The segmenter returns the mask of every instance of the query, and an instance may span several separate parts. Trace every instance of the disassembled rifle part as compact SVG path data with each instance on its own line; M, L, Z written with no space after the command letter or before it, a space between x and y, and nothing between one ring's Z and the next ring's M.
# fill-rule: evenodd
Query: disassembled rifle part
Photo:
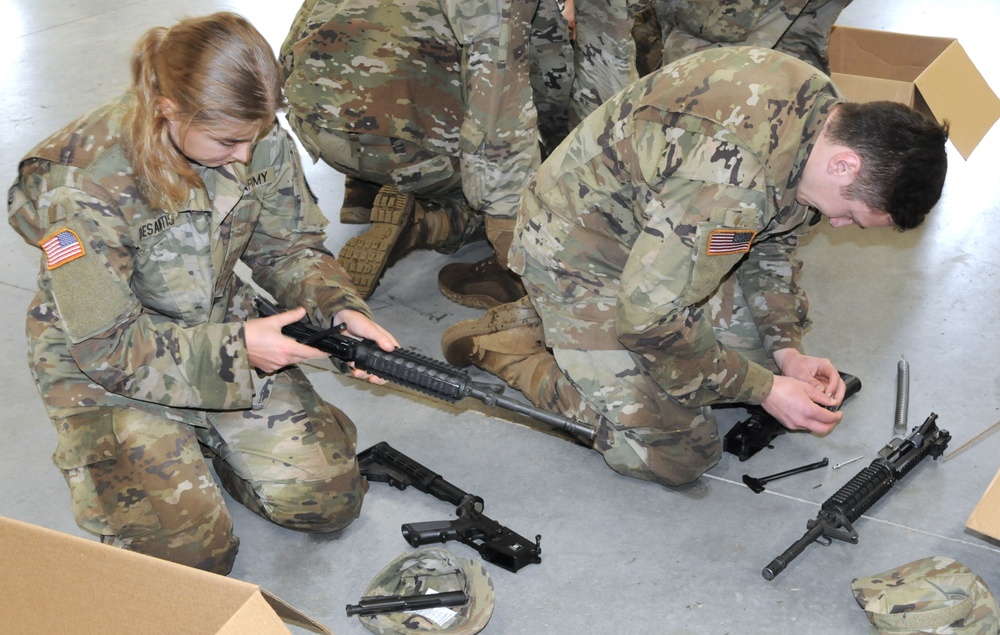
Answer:
M760 478L755 478L748 475L743 475L743 482L755 493L759 493L764 491L764 485L769 482L789 476L806 472L824 467L828 464L828 459L824 457L821 461L788 470Z
M725 436L723 442L724 451L737 456L740 461L745 461L762 449L773 447L769 444L774 438L787 432L786 428L776 419L759 406L752 406L747 409L750 417L737 423ZM840 375L846 386L844 401L861 390L861 381L855 376L841 372ZM833 411L838 409L831 407Z
M813 542L829 546L834 539L857 544L859 536L853 525L870 507L884 496L898 481L909 473L928 455L935 459L942 455L951 437L947 430L939 429L936 424L937 415L932 412L922 425L915 427L906 438L894 437L878 454L875 460L856 475L821 506L816 518L808 521L806 533L762 570L762 576L770 581L782 571Z
M896 436L903 436L907 433L908 427L909 376L909 366L907 361L904 359L899 361L897 368L897 394L893 432Z
M346 604L346 616L366 616L443 607L450 607L468 604L469 599L465 591L445 591L447 592L412 595L376 596L362 597L358 604Z
M369 481L386 483L402 491L411 485L416 489L457 506L454 520L408 523L401 526L401 532L405 540L413 547L456 540L476 549L484 560L515 573L527 565L541 563L540 534L533 542L483 514L485 503L481 497L465 492L439 475L382 441L367 449L357 453L361 475Z
M836 470L849 464L864 458L864 454L860 456L856 457L840 463L838 463L832 466L832 469Z

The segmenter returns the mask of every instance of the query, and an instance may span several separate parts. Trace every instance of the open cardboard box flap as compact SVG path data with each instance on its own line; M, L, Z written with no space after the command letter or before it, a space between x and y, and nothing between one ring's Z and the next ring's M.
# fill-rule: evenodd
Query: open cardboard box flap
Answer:
M329 629L264 590L252 584L17 521L0 517L0 622L5 632L24 634L39 633L107 634L140 632L182 634L268 635L289 632L285 622L323 634L333 634Z
M950 128L949 138L962 156L967 158L1000 117L1000 101L956 39L913 35L849 27L835 26L831 33L829 48L831 76L848 99L857 102L888 100L904 103L933 116L940 122L948 120Z
M989 537L1000 540L1000 472L998 472L979 501L966 523L967 528Z

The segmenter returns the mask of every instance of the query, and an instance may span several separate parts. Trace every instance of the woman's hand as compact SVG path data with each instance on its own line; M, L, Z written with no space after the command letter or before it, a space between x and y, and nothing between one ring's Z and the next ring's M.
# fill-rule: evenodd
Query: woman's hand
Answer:
M300 307L273 316L248 320L244 327L245 338L250 364L266 373L275 372L281 368L311 359L327 357L326 353L315 348L304 345L282 334L281 328L305 318L306 312L304 308Z
M374 340L378 346L387 352L393 350L399 346L398 342L389 332L362 313L352 310L343 310L334 317L334 324L344 324L346 334L359 338ZM367 379L370 383L383 384L387 381L356 368L351 364L353 376L360 379Z

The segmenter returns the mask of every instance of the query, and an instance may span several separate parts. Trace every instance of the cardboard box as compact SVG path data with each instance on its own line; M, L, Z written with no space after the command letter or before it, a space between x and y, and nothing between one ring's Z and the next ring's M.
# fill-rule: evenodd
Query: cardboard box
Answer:
M973 511L966 524L967 528L989 537L1000 540L1000 472L998 472Z
M255 585L2 517L0 519L0 631L22 635L62 633L105 635L142 633L254 635L289 634L285 622L319 633L332 635L332 631Z
M950 128L950 140L966 160L1000 116L1000 101L956 39L912 35L849 27L835 26L832 30L829 45L831 76L850 101L863 102L882 100L901 102L933 116L940 122L948 120Z

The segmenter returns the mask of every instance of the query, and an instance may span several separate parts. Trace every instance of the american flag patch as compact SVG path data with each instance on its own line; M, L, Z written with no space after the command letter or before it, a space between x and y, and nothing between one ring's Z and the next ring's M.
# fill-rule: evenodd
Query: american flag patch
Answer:
M39 242L39 244L46 256L48 270L52 270L66 263L83 256L85 252L77 234L68 229L63 229Z
M707 255L723 255L739 253L745 253L749 251L753 240L757 232L752 230L730 229L719 228L712 231L709 237L707 249Z

